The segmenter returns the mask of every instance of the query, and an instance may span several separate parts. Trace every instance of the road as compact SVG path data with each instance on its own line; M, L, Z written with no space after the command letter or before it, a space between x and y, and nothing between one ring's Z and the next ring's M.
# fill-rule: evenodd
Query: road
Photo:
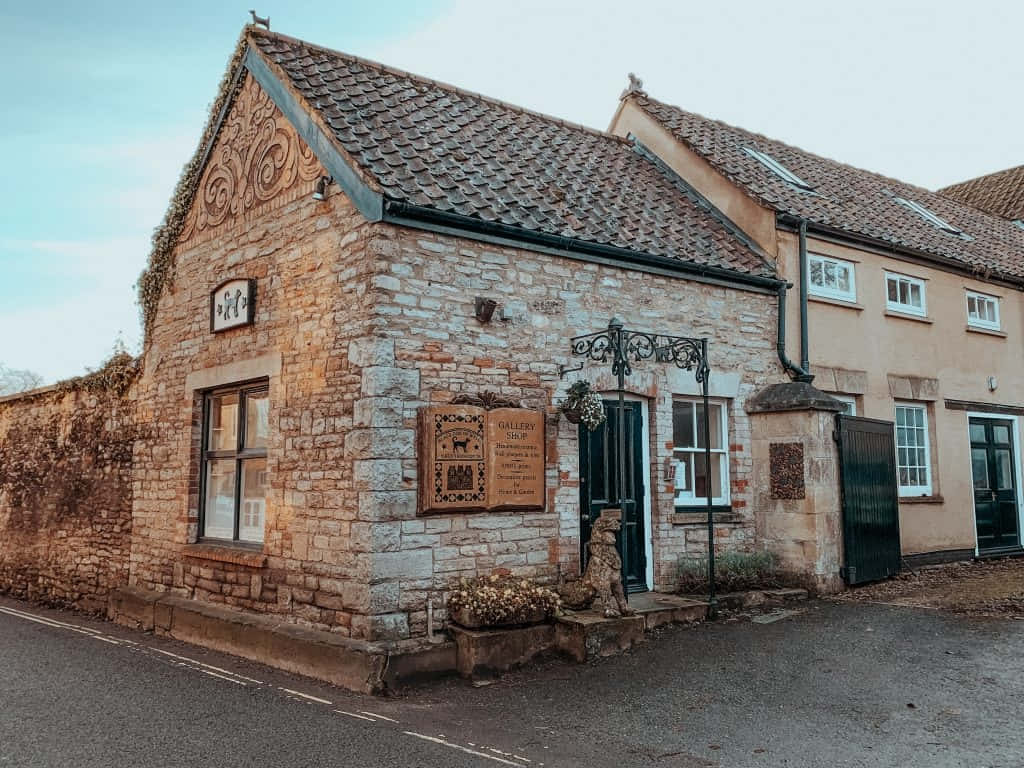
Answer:
M366 697L205 650L77 616L0 598L0 767L11 766L276 766L554 767L703 766L1023 766L1024 755L1024 621L969 620L933 611L873 604L809 603L797 614L769 624L731 622L662 631L633 653L586 666L551 660L478 688L459 680L440 681L387 698Z

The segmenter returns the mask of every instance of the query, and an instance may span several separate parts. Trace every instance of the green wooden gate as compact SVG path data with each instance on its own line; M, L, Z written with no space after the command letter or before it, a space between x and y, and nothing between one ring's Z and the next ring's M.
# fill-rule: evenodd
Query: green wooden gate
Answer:
M894 426L892 422L837 414L835 435L839 448L842 524L844 543L844 566L841 571L846 583L852 585L886 578L899 572L901 559L899 528L897 480L894 441Z

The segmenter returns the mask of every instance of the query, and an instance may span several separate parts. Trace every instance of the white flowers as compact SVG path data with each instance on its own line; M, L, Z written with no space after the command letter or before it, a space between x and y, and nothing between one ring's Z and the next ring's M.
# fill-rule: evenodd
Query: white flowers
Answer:
M589 382L582 380L576 382L569 387L566 398L560 403L559 408L571 423L581 423L590 431L596 430L606 419L603 400L602 396L593 390Z
M453 613L465 608L481 626L494 626L506 624L526 623L556 614L562 602L556 592L527 580L507 575L494 575L467 580L461 583L460 588L452 593L449 600L449 607Z
M597 393L591 392L581 398L579 407L580 411L580 422L590 431L596 430L606 419L602 397Z

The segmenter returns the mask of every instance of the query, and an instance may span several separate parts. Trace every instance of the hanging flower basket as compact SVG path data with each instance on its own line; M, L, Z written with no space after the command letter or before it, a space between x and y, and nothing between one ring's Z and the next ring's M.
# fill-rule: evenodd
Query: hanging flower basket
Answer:
M569 389L566 398L559 405L559 409L569 422L575 424L582 424L590 431L594 431L604 423L606 418L604 408L603 399L600 394L594 391L589 382L582 380L574 383Z
M581 409L577 406L572 408L562 408L561 412L569 423L578 425L581 421Z

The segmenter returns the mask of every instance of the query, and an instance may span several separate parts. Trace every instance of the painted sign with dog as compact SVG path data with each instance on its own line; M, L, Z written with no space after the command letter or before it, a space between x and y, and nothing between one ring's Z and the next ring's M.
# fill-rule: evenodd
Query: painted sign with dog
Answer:
M540 412L517 408L488 409L474 405L431 406L421 409L419 423L419 442L420 514L447 512L478 512L502 509L536 509L544 507L544 415Z

